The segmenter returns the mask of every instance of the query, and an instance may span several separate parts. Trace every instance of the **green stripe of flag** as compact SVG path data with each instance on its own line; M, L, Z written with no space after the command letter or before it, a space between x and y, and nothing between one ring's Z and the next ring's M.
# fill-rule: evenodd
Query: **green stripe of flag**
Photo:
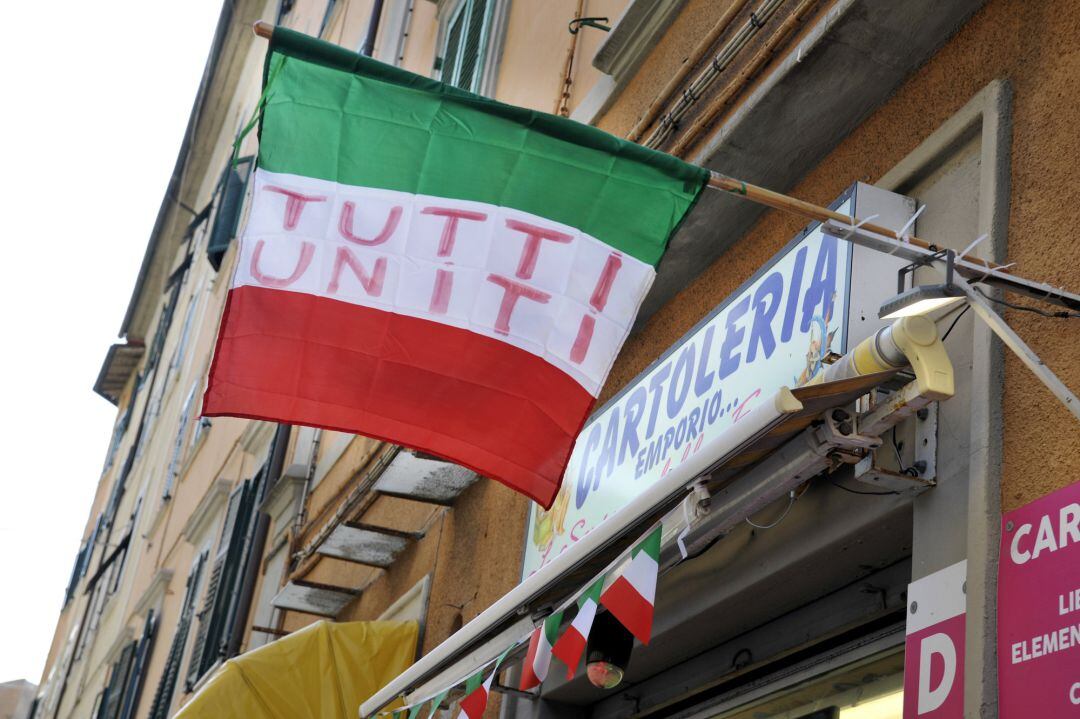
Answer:
M442 703L445 699L449 692L449 689L442 691L431 700L430 709L429 713L427 715L427 719L429 719L437 713Z
M708 171L568 119L495 102L373 60L281 27L274 33L265 76L271 78L260 130L259 165L265 169L349 184L488 203L514 208L571 226L649 264L657 264L671 234L695 201L708 177Z
M654 560L658 562L660 557L662 533L662 526L658 525L644 540L633 549L632 553L632 557L636 557L642 550Z
M579 598L577 603L579 607L583 606L586 602L591 601L598 603L603 590L606 578L602 576L589 587L583 595Z
M558 637L558 631L562 622L563 612L559 611L552 614L543 622L543 632L548 642L548 649L554 644Z

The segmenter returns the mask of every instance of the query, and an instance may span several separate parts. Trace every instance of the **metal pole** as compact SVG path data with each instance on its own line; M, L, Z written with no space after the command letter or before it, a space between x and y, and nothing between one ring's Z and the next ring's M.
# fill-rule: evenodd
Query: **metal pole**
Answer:
M1016 333L990 305L986 298L967 281L959 280L956 284L964 291L972 308L991 329L1045 385L1050 392L1080 421L1080 401L1056 375Z

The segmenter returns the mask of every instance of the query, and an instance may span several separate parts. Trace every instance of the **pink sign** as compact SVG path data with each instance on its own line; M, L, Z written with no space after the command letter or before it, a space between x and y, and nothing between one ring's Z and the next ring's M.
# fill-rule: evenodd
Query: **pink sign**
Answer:
M910 583L908 590L908 612L906 626L904 692L904 719L963 719L963 688L966 616L966 560Z
M999 715L1002 719L1027 719L1031 717L1080 718L1080 482L1004 515L1000 553L998 613Z

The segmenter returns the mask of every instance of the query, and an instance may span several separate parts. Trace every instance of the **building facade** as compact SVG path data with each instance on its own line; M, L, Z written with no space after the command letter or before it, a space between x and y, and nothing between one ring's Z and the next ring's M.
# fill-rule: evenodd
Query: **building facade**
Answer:
M1053 285L1080 286L1080 248L1071 238L1080 210L1071 197L1080 107L1072 87L1080 61L1070 42L1080 24L1080 6L1071 2L795 0L228 0L117 344L108 353L94 389L117 406L117 419L36 700L34 717L168 717L180 709L224 661L320 620L410 619L420 623L419 657L431 653L521 581L530 545L551 548L551 534L571 534L513 492L451 464L360 436L232 418L200 419L199 406L247 203L246 185L258 139L243 132L260 100L265 42L249 30L257 19L274 22L502 101L571 117L741 179L821 204L851 202L899 230L919 211L908 232L959 252L985 234L972 253ZM635 648L623 685L607 691L555 671L536 696L496 692L488 716L900 717L909 584L966 560L963 716L997 717L997 572L1001 514L1074 482L1080 469L1080 436L1073 416L968 312L948 315L939 327L955 372L956 394L935 409L933 425L913 416L874 455L884 471L935 480L878 495L849 474L810 482L660 577L653 643ZM804 220L727 195L709 193L675 236L636 328L613 368L600 403L613 402L794 240L812 233ZM1080 387L1079 329L1069 320L1010 310L1004 316L1068 386ZM845 335L848 347L877 328L877 305L895 292L895 267L852 251Z

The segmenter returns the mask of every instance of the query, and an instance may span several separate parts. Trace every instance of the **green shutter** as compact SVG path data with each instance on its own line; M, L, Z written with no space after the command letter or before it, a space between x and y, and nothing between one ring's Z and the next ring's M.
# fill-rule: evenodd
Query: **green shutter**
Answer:
M440 80L468 91L477 92L482 80L491 13L492 0L462 0L455 9L447 25L446 38L442 60Z
M166 719L169 713L192 618L196 596L203 568L207 557L205 551L198 556L188 577L185 587L185 595L176 632L167 655L166 664L154 696L148 719Z
M188 685L192 685L224 655L228 629L230 628L243 567L249 550L251 521L254 505L254 487L251 480L245 480L230 496L218 552L213 567L203 609L199 617L200 623L187 677Z
M219 270L223 257L236 233L242 209L246 187L253 163L253 156L238 159L234 166L231 162L224 174L220 196L220 203L214 221L207 247L208 260L215 270Z
M488 6L488 0L468 0L468 23L463 44L458 81L456 85L463 89L475 92L482 78L483 70L483 60L486 54L484 45L487 30Z
M131 670L125 687L118 717L122 719L134 719L135 714L144 681L144 675L151 651L156 630L156 617L152 609L150 610L144 623L143 633L138 641Z
M465 2L462 2L456 10L448 26L445 48L443 53L440 79L449 84L457 85L458 68L457 64L460 53L460 48L466 16L465 9Z
M112 667L108 684L104 696L100 705L97 719L119 719L121 704L130 675L136 650L137 642L130 642L122 651L119 659Z

